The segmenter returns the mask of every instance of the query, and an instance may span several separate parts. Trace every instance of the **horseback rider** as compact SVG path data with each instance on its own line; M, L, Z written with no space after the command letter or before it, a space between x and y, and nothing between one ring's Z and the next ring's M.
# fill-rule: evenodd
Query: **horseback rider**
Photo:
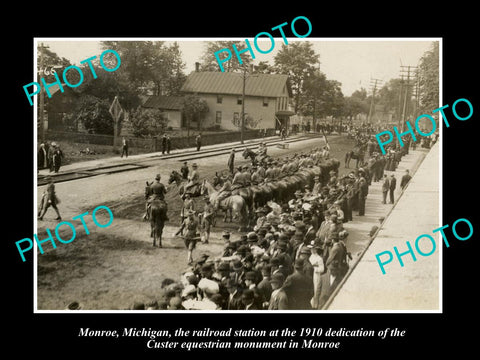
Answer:
M165 216L164 220L167 221L169 220L166 214L168 210L167 204L164 197L167 191L164 185L160 182L161 178L160 174L157 174L154 183L150 184L145 194L146 200L147 200L146 205L146 212L143 217L144 220L149 220L150 213L149 215L151 204L154 200L160 200L164 202L165 206Z
M215 200L214 201L213 206L215 210L218 210L220 205L221 200L225 199L226 198L231 195L232 187L232 183L230 180L230 176L226 174L221 177L221 178L224 182L222 187L221 187Z
M193 163L192 166L192 170L191 174L189 174L188 178L188 182L185 186L185 193L189 192L190 189L200 185L200 176L198 170L198 165L195 163Z
M244 175L245 174L241 171L243 170L241 166L239 166L235 174L231 183L232 189L237 189L245 186Z
M263 182L264 179L257 167L258 166L253 166L252 169L254 171L251 176L251 184L253 185L257 185Z

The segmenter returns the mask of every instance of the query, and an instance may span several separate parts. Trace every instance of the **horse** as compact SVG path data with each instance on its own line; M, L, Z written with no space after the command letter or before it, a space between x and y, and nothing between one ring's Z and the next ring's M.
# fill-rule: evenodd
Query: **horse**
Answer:
M361 165L364 161L365 153L365 149L366 145L362 145L357 147L353 150L346 153L345 158L345 168L349 168L349 164L351 159L355 159L356 161L356 168L358 168L360 163Z
M185 192L184 190L186 185L188 181L184 179L180 173L174 170L173 170L170 175L168 182L169 185L173 183L175 183L178 188L178 192L180 197L184 198ZM195 186L194 185L193 190L189 190L188 193L193 197L197 197L201 195L200 188L199 186Z
M151 228L151 233L150 235L153 239L153 246L156 247L156 241L158 238L158 247L161 248L162 244L161 239L165 222L167 215L167 208L166 204L163 200L155 199L151 201L149 209L149 216ZM148 198L151 194L150 188L151 182L150 184L147 180L145 190L145 197Z
M162 249L162 235L165 222L164 220L166 216L166 205L164 201L156 199L151 202L150 211L150 216L149 214L151 229L151 237L153 237L153 246L156 247L156 241L158 238L158 247Z
M248 215L247 205L243 197L239 195L231 195L226 198L220 202L219 207L225 211L225 221L227 217L227 213L230 213L230 219L232 222L232 216L238 217L240 221L241 226L239 231L242 231L242 229L245 225ZM210 184L206 179L202 181L201 190L201 195L208 194L210 202L214 203L219 193L212 184Z
M272 194L271 189L263 184L252 184L245 187L238 188L231 191L231 195L239 195L243 197L249 209L254 210L258 207L265 205L267 201L272 200ZM213 181L213 185L216 189L218 185L219 186L223 186L224 182L221 175L216 172Z
M258 154L252 150L246 147L242 154L245 160L246 159L250 158L251 162L251 163L253 166L258 165L258 163L266 162L268 160L269 156L267 155L263 156L263 157Z

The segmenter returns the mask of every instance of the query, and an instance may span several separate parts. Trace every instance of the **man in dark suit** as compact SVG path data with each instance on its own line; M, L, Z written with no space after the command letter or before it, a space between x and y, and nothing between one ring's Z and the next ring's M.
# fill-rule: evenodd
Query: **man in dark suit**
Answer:
M287 277L283 286L289 300L289 309L297 309L304 310L311 309L310 301L313 295L313 282L311 278L310 279L303 273L304 261L300 259L296 259L294 267L294 273Z
M408 183L411 179L411 175L409 174L409 170L407 169L401 180L400 186L402 190L403 190Z
M124 154L128 159L128 148L129 146L128 141L124 136L122 139L122 151L121 158L123 158Z
M385 204L386 204L386 201L387 195L389 191L390 187L390 183L387 175L385 173L383 181L384 179L382 186L383 199L382 203Z
M238 310L242 309L242 294L241 290L234 279L228 279L226 285L226 287L229 293L229 296L227 300L227 310Z
M396 188L396 179L394 175L395 174L392 174L390 180L390 203L393 204L394 202L394 192Z
M245 289L242 293L241 298L242 306L241 310L261 310L261 308L255 300L255 294L253 290L251 289Z

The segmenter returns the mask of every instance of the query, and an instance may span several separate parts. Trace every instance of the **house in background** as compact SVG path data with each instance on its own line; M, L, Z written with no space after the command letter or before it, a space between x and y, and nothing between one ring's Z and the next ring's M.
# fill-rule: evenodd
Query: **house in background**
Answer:
M243 74L231 72L201 72L197 70L189 75L181 89L184 94L195 94L206 101L209 109L203 121L202 128L217 127L223 130L238 130L241 124L243 86L245 85L245 102L244 106L246 128L263 129L273 128L278 129L282 126L289 127L289 117L294 114L289 103L292 96L287 75L271 74L252 74L247 76L244 84Z
M173 129L178 129L182 127L184 123L183 108L183 97L177 96L155 96L151 95L153 96L149 96L142 106L144 108L149 108L161 110L163 115L168 121L167 126Z

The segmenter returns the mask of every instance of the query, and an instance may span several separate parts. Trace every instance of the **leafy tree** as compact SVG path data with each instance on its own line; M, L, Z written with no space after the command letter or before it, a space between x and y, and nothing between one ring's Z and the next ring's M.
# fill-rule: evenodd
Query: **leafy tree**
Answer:
M129 118L132 125L134 135L140 137L144 137L155 136L165 132L167 125L168 120L163 116L162 112L158 109L149 109L143 108L139 106L139 107L131 112Z
M254 67L255 73L266 74L272 74L276 73L276 71L275 67L264 61L261 61Z
M107 100L98 98L90 95L81 95L79 98L75 107L72 112L66 115L66 122L76 129L78 125L81 122L88 132L92 133L112 135L113 133L113 120L111 115L109 112L110 105Z
M184 97L183 107L184 113L188 123L188 128L190 128L191 122L196 122L198 130L202 129L202 124L205 116L209 109L206 101L197 95L188 95Z
M419 86L420 93L419 110L420 113L431 113L431 111L439 106L439 42L433 42L430 50L426 51L420 60L418 68Z
M302 97L303 83L315 70L319 63L319 55L315 53L310 42L294 42L287 45L282 44L282 47L276 55L274 59L275 66L277 73L288 75L291 85L292 92L295 102L295 112L297 112L299 108L301 108L303 99Z
M200 60L200 71L221 71L214 53L223 49L229 49L232 55L229 60L221 64L226 72L231 72L241 70L243 65L249 65L253 60L248 50L240 55L243 64L240 64L233 48L234 44L239 51L246 49L246 45L244 41L213 41L211 42L207 42ZM226 51L218 54L220 60L225 59L228 55Z

